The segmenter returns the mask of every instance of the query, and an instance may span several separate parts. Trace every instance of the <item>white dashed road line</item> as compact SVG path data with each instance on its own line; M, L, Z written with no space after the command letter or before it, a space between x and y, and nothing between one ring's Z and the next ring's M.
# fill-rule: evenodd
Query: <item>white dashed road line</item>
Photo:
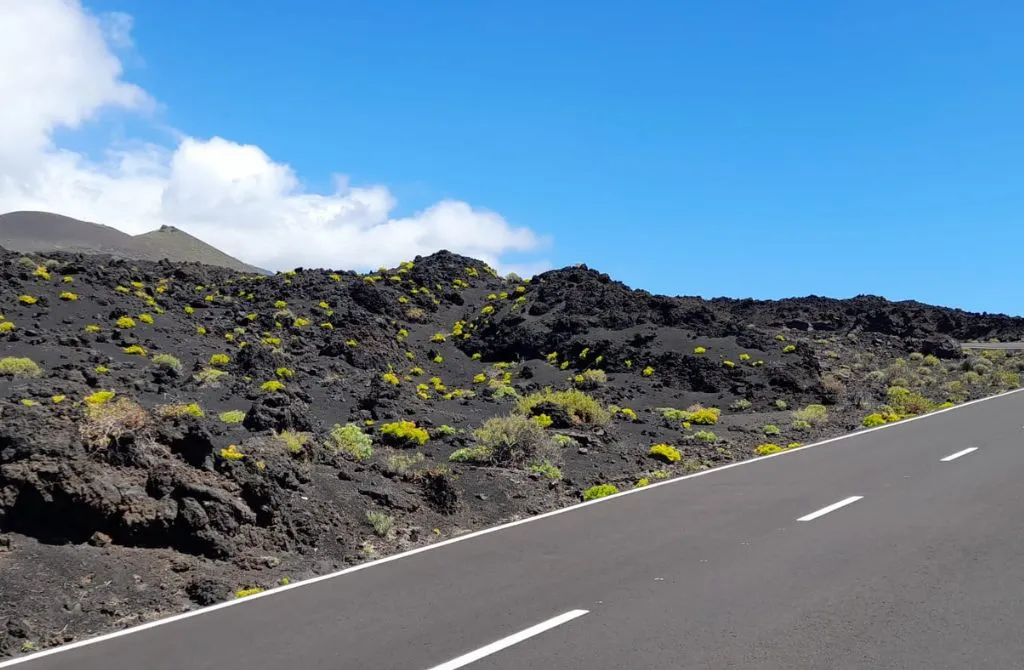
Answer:
M578 610L567 612L514 634L498 640L488 645L431 668L428 670L455 670L537 635L588 613L588 610Z
M864 496L852 496L845 499L806 515L797 519L797 521L809 521L817 518L862 499Z
M976 447L970 447L965 449L949 455L941 459L939 459L943 462L949 462L968 454L979 449Z

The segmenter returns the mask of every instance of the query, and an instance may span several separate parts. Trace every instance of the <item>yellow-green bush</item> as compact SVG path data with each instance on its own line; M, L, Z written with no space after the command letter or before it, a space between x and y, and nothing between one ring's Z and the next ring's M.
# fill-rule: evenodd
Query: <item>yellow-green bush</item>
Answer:
M139 321L150 325L154 323L154 319L151 315L147 313L143 313L138 316Z
M294 371L289 368L285 367L278 367L275 371L275 375L283 379L289 379L294 377Z
M488 418L480 427L473 431L473 436L478 446L488 453L490 461L496 464L516 467L532 461L554 458L558 453L541 425L531 419L519 414L504 415Z
M245 418L246 412L239 410L229 410L219 414L218 417L222 422L229 424L237 424L242 422Z
M122 316L117 319L116 324L117 328L126 329L134 328L136 325L135 320L130 317L126 316Z
M689 420L691 423L701 425L717 425L721 412L719 408L707 408L699 407L690 411Z
M151 359L151 362L155 365L172 369L179 372L182 368L182 364L179 359L172 355L164 353L154 355Z
M89 324L84 327L84 331L91 333L97 333L102 331L102 328L100 326L93 324Z
M395 444L403 446L413 445L413 444L422 446L429 438L428 430L417 427L413 421L403 420L381 425L380 430L382 437Z
M676 463L682 459L682 455L678 449L667 444L656 444L651 447L649 451L649 455L665 462L670 463Z
M38 377L42 375L42 369L32 359L25 357L6 357L0 359L0 375L16 377Z
M74 292L65 291L60 293L60 299L66 301L78 301L78 296Z
M101 390L102 391L97 391L87 396L83 399L87 406L97 406L105 404L111 401L115 396L115 392L111 391Z
M209 362L209 365L214 366L218 366L227 365L230 361L230 357L226 354L220 353L211 355Z
M786 345L782 350L783 353L792 353L796 351L796 346L794 345Z
M793 411L791 415L794 421L805 421L813 426L818 426L825 425L828 421L828 412L826 406L819 404L811 404L799 410Z
M763 456L778 453L784 450L781 446L771 443L761 444L755 448L754 453L759 456Z
M491 454L490 450L484 446L475 446L462 448L455 450L449 457L449 461L454 462L471 462L484 463L490 460Z
M179 404L171 404L159 406L155 409L155 413L164 418L170 418L184 416L191 416L201 418L206 415L197 403Z
M138 345L130 345L130 346L122 348L122 350L125 354L132 355L139 355L145 357L146 355L146 350L142 346Z
M619 491L615 485L611 484L600 484L588 488L583 494L583 500L586 501L594 500L618 493Z
M0 333L8 333L14 331L16 327L15 324L9 321L0 321Z
M887 403L894 409L896 413L903 415L912 415L923 414L934 410L936 404L932 401L920 394L902 386L892 386L887 389Z
M348 423L343 426L338 424L334 425L330 433L330 438L327 444L327 449L340 452L357 461L364 461L373 455L372 438L364 433L358 425L353 423Z
M863 426L871 428L887 424L888 422L885 416L879 413L873 413L866 416L862 422Z
M252 587L254 588L243 589L236 591L235 596L236 599L240 599L260 593L264 592L264 589L260 587Z
M310 439L310 433L306 432L300 432L288 429L276 433L275 438L284 444L289 452L295 454L300 453Z
M232 444L227 447L220 450L220 456L226 460L231 461L237 461L242 459L246 456L238 449L237 445Z
M655 371L654 367L648 366L643 369L641 374L645 377L649 377L653 375Z
M395 373L391 372L387 372L382 374L381 378L384 382L397 387L400 383L400 379Z
M277 392L281 391L285 389L285 385L281 382L277 380L270 380L261 384L261 390L267 392Z
M570 389L562 391L556 391L548 387L542 391L534 393L519 399L516 404L516 411L527 416L533 415L535 406L542 403L549 402L563 409L578 423L603 425L609 422L609 414L596 399L577 389Z
M33 305L38 302L38 298L34 297L30 295L20 295L19 298L19 302L26 305Z

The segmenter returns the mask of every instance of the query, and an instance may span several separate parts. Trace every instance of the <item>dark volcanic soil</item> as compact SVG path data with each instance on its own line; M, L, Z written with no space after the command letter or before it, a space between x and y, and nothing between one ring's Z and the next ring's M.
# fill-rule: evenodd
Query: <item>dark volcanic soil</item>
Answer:
M775 302L669 298L632 290L584 266L549 272L528 281L500 278L478 261L443 252L370 276L299 269L267 278L210 267L60 254L27 256L0 250L0 625L0 654L18 654L235 597L244 589L265 588L582 500L585 489L602 483L627 488L749 457L755 454L858 429L870 413L892 420L1019 386L1022 358L1004 351L963 354L957 340L1022 337L1024 320L865 297L841 301L813 297ZM490 417L506 417L514 446L477 451L477 429ZM530 398L545 389L579 389L579 395ZM424 430L420 442L402 435L400 420ZM673 446L679 458L651 456L655 443ZM346 436L364 437L339 444L330 434L347 423Z

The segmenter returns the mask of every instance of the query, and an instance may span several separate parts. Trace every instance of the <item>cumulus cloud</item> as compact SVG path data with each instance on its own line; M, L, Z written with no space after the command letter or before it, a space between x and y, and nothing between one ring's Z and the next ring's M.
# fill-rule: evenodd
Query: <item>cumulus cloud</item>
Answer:
M309 193L291 166L275 161L257 146L239 144L223 137L195 138L179 132L175 146L119 141L92 157L55 145L54 134L60 128L78 129L107 111L118 110L146 117L158 104L146 91L124 79L123 65L115 51L132 48L131 17L122 13L94 16L76 0L6 0L0 4L0 62L19 65L0 69L0 145L0 212L24 209L44 210L110 225L135 234L172 224L245 261L274 270L300 266L363 269L387 265L444 248L478 258L506 271L516 268L501 261L505 253L538 251L548 242L528 228L513 226L500 215L456 200L443 200L410 217L394 218L395 198L385 186L352 187L339 175L332 193ZM550 267L545 261L532 261L517 267L529 274Z

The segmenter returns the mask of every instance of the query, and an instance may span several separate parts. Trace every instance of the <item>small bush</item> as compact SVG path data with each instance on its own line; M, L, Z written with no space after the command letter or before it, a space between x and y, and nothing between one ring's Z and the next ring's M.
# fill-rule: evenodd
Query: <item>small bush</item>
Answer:
M718 440L718 436L714 432L708 431L698 431L693 434L693 438L701 441L708 442L714 442Z
M539 463L536 463L529 466L529 471L540 475L552 481L559 481L562 477L561 469L546 460Z
M794 421L805 421L813 426L820 426L825 425L828 421L828 414L827 409L824 405L818 404L811 404L799 410L792 412L791 415Z
M609 413L594 398L576 388L563 391L555 391L547 387L542 392L533 393L517 401L516 411L527 416L534 414L534 409L538 404L550 402L566 411L574 421L580 423L602 425L607 424L610 419Z
M6 357L0 359L0 375L15 377L24 377L33 378L42 376L42 369L32 359L25 357Z
M139 321L146 324L151 325L154 323L154 319L151 315L147 313L143 313L138 316Z
M386 383L393 386L397 386L400 384L400 380L396 373L390 372L386 372L381 375L381 379Z
M124 316L118 318L116 322L116 327L123 329L127 329L134 328L136 325L135 320L130 317Z
M239 410L230 410L220 413L218 416L219 420L228 424L237 424L242 422L245 418L246 412Z
M553 419L548 415L544 413L532 416L531 419L533 421L542 428L546 428L550 427L553 423Z
M126 354L131 355L135 355L146 356L146 350L142 346L138 345L132 345L121 349Z
M793 421L791 425L794 429L806 431L812 429L812 424L806 420L798 419Z
M285 367L278 367L275 371L276 376L285 379L289 379L294 377L294 371L289 368Z
M576 377L576 382L579 387L586 389L592 389L604 384L607 382L607 375L604 370L594 369L585 371Z
M281 382L277 380L270 380L261 384L260 389L265 392L279 392L285 390L285 385Z
M896 413L903 415L914 415L926 413L935 410L935 403L927 398L902 386L892 386L887 389L887 402L894 409Z
M643 369L641 374L645 377L649 377L653 375L655 371L654 367L648 366Z
M783 353L792 353L796 351L796 346L794 345L786 345L782 350Z
M705 347L699 346L694 348L694 354L699 355L705 354L707 350Z
M778 453L784 450L781 446L770 443L762 444L755 448L754 453L759 456L763 456Z
M609 484L600 484L588 488L583 494L583 500L586 501L594 500L618 493L619 491L615 485Z
M689 421L694 424L701 425L717 425L721 411L717 408L704 408L702 407L690 412Z
M64 301L77 301L78 297L74 292L65 291L60 293L60 299Z
M336 423L330 433L330 439L327 445L327 449L340 452L357 461L364 461L373 455L372 438L364 433L356 423L348 423L343 426Z
M182 364L180 360L172 355L164 353L157 354L152 357L151 362L155 365L179 371L182 369Z
M306 432L302 432L286 429L275 434L275 438L284 444L288 451L293 454L301 453L310 438L310 433Z
M209 362L209 365L214 366L220 366L227 365L230 361L230 357L226 354L220 353L211 355Z
M742 411L750 408L752 404L749 400L743 399L738 399L730 405L730 409L734 411Z
M674 463L679 461L682 459L682 455L679 450L667 444L656 444L651 447L649 451L649 455L667 463Z
M20 295L19 298L19 302L26 305L33 305L38 302L38 298L28 295Z
M763 427L763 433L768 436L772 436L781 434L781 431L778 426L772 424L768 424Z
M788 404L785 400L781 399L777 399L774 403L777 409L783 411L788 409Z
M367 520L373 528L374 533L381 537L386 537L392 532L395 523L393 517L381 511L373 510L368 510L366 513Z
M151 421L149 414L137 403L126 398L119 398L112 402L108 402L109 398L100 403L88 403L85 414L85 419L79 426L80 434L86 443L97 448L106 447L112 441L116 443L126 434L138 434L149 426Z
M264 589L260 587L252 587L254 588L243 589L236 591L235 596L236 600L237 599L245 598L259 593L263 593Z
M689 421L691 413L685 410L664 407L655 409L666 419L670 421Z
M245 454L240 451L236 445L232 444L225 448L221 449L219 453L222 458L229 461L237 461L244 458Z
M880 413L873 413L866 416L862 422L862 425L866 427L877 427L888 423L887 419Z
M15 324L9 321L2 321L0 324L0 333L8 333L14 331L16 327Z
M516 467L521 466L527 462L553 457L556 451L543 428L531 419L519 414L512 414L505 416L496 416L485 421L480 427L473 431L473 436L480 448L487 451L490 461L499 465Z
M484 463L490 461L491 453L487 447L481 446L456 449L449 457L449 461L454 462L471 462Z
M170 418L184 416L191 416L201 418L205 416L204 412L197 403L187 403L161 405L154 410L155 414L162 418Z
M386 473L406 479L413 477L416 473L415 466L425 461L425 457L423 453L415 452L411 454L393 453L388 455L386 461Z
M385 424L380 427L380 431L383 438L388 441L398 446L408 446L417 445L421 446L426 443L429 438L428 430L417 427L415 423L411 421L404 420Z

